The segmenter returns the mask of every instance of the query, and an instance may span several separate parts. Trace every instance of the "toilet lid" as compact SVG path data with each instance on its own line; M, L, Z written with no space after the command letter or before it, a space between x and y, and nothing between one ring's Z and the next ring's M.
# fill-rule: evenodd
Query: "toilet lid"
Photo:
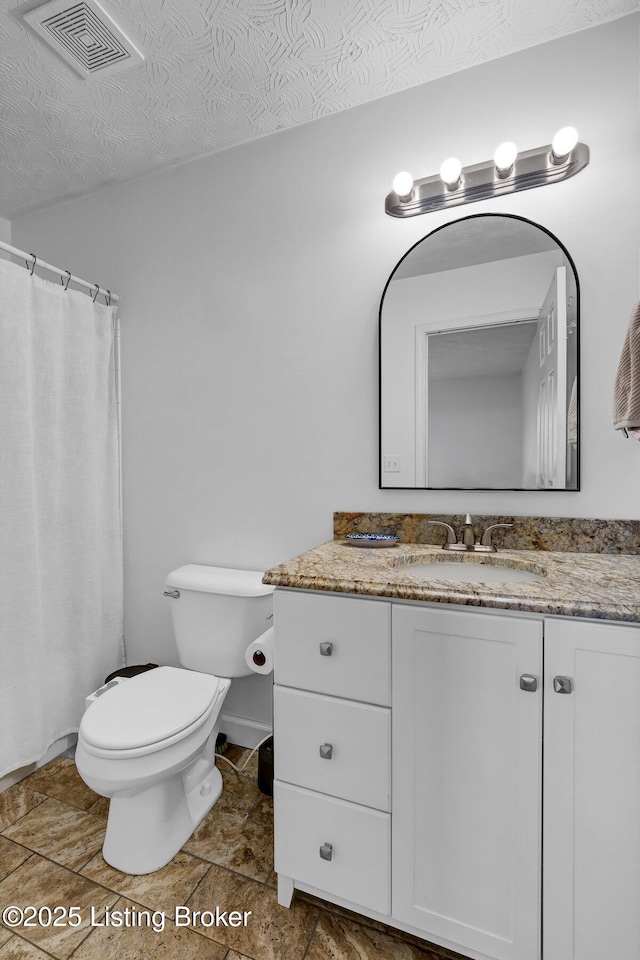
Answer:
M88 743L104 749L124 750L160 742L179 733L192 725L207 712L219 693L221 683L226 687L228 681L220 681L216 676L167 666L145 672L113 688L93 703L84 714L81 725L83 736Z

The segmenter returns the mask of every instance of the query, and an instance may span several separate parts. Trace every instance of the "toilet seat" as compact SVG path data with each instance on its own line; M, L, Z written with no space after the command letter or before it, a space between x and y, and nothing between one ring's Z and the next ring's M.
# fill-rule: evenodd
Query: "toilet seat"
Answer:
M138 756L154 752L186 738L204 724L228 688L230 682L208 674L172 667L159 667L133 678L113 688L91 705L82 718L80 735L87 749L97 756Z

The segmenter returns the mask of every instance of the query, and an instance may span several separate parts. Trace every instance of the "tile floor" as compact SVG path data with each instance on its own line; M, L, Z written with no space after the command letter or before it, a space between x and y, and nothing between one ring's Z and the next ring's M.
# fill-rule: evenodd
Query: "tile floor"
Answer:
M221 798L172 862L157 873L138 877L123 874L107 865L100 854L109 802L95 794L81 781L72 758L62 755L0 795L0 906L79 907L83 922L78 926L38 926L13 930L0 924L0 960L126 960L330 960L455 960L459 956L383 926L297 892L290 910L277 906L273 865L272 801L258 791L256 756L241 776L220 762L225 784ZM170 922L177 904L194 910L211 910L217 904L225 910L253 911L246 927L179 927ZM138 917L146 910L153 926L99 926L107 911ZM232 746L226 755L240 765L249 752ZM159 919L153 919L153 911L165 911L166 921L161 931Z

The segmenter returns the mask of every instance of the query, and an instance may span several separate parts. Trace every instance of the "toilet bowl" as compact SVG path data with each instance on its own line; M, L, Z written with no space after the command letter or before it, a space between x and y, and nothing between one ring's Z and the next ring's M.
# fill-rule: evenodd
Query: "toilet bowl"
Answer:
M214 760L221 707L233 677L249 673L241 652L265 630L270 617L272 587L263 586L259 572L230 570L191 564L174 571L167 579L172 601L184 604L179 612L172 608L174 628L182 668L164 666L137 675L109 689L88 707L80 724L75 764L83 780L97 793L111 799L103 853L105 861L126 874L145 874L159 869L172 859L220 796L223 780ZM231 675L217 676L213 669L218 662Z
M215 765L215 742L219 712L231 680L171 667L160 667L125 682L109 691L91 706L81 724L75 761L85 782L100 795L111 798L103 855L106 861L123 872L137 874L153 872L169 862L219 797L222 787L222 778Z

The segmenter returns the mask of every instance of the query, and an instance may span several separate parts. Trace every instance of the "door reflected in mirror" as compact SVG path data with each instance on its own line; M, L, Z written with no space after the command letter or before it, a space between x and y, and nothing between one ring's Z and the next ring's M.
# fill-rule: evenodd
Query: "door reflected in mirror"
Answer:
M571 258L556 238L534 223L514 216L478 215L455 221L425 237L403 257L387 282L380 307L381 488L578 490L578 282Z

